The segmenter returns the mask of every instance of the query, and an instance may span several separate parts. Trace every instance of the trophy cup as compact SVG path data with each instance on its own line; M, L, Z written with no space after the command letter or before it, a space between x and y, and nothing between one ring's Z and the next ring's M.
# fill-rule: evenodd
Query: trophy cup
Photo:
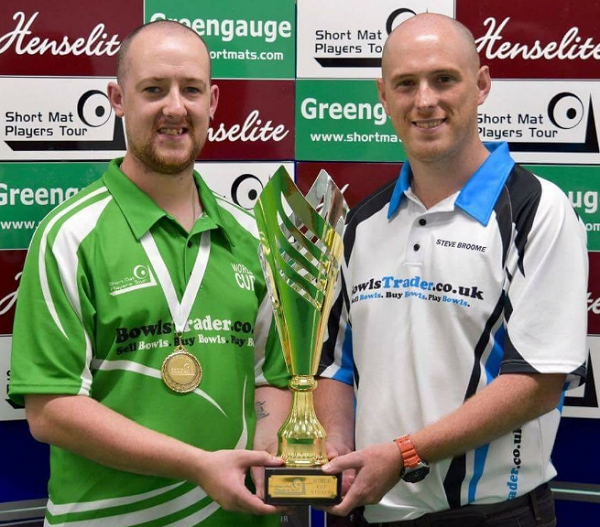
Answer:
M293 397L290 413L278 433L278 454L286 462L284 467L269 467L265 469L265 502L276 505L335 504L341 501L341 475L324 475L319 467L328 462L325 446L326 434L315 413L312 392L317 384L314 378L318 368L328 317L332 306L334 289L343 252L341 233L348 208L341 192L326 172L321 170L305 199L284 168L280 167L264 188L254 209L260 237L259 255L273 307L275 323L282 346L287 368L292 377L289 384Z

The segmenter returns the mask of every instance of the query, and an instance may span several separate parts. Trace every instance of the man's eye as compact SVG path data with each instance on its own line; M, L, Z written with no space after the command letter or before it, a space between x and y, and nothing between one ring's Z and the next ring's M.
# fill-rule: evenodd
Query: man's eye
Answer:
M201 93L201 91L200 89L196 87L191 86L185 88L185 91L192 94L197 94Z
M145 92L153 94L156 94L160 92L160 88L156 86L149 86L144 89Z
M442 83L448 83L452 81L453 80L451 76L449 75L443 75L439 77L439 82Z

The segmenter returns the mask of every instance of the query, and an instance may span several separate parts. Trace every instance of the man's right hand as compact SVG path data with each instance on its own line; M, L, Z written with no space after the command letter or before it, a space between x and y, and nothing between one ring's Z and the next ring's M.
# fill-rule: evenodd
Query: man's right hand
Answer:
M277 508L264 504L260 498L252 494L245 486L246 473L254 466L277 466L282 464L282 460L263 451L227 450L208 452L140 425L86 396L46 395L27 395L26 400L27 418L33 435L39 440L66 449L100 464L124 471L190 481L201 486L223 509L254 514L270 514L279 512Z
M221 450L214 452L202 452L199 459L198 474L195 482L204 489L214 501L218 503L224 510L257 514L271 514L280 513L280 509L274 506L265 504L259 497L251 493L245 485L246 473L253 467L281 466L283 462L281 459L263 451L233 450Z

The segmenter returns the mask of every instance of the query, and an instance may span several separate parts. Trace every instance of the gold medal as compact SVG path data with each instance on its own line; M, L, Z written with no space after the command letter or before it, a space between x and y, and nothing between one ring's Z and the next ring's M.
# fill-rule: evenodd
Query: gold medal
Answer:
M179 393L188 393L194 391L198 386L202 379L202 369L200 364L196 357L190 353L182 346L178 345L172 353L164 359L161 370L163 381L172 390Z

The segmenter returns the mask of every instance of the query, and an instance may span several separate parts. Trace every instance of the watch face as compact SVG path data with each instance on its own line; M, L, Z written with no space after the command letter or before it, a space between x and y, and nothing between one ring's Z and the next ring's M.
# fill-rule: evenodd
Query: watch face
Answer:
M414 483L423 480L430 470L430 466L422 466L411 470L407 470L402 477L403 480L410 483Z

